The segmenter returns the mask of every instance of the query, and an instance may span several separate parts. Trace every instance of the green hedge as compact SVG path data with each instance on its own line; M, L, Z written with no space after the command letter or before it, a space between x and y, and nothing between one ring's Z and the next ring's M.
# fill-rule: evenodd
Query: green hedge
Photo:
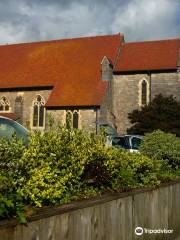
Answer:
M162 170L163 166L162 161L155 158L153 159L138 153L132 153L112 147L108 147L104 145L105 140L103 134L97 135L93 133L89 133L76 129L68 129L61 125L58 129L53 129L43 134L39 132L35 132L30 135L29 141L29 145L26 149L21 142L14 138L11 143L4 139L0 139L0 159L1 164L0 171L0 219L6 218L12 216L18 216L21 222L25 222L24 213L27 206L34 206L38 207L50 205L57 205L77 199L86 198L109 191L125 191L134 188L156 186L165 178L172 178L167 171L167 175L162 175Z
M25 148L22 141L18 141L15 136L11 142L5 139L1 138L0 139L0 219L15 215L18 216L19 220L22 222L24 221L23 212L24 211L22 201L23 201L21 196L19 195L17 190L21 187L24 182L24 177L21 173L21 159L23 155Z
M168 133L164 133L163 131L158 130L151 133L145 135L143 142L140 148L140 152L148 156L153 159L163 160L164 161L174 169L180 169L180 138L177 137L173 134Z

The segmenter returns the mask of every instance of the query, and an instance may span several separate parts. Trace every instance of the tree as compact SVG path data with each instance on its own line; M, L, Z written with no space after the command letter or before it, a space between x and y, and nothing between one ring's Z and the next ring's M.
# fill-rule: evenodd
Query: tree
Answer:
M177 135L176 136L180 137L180 104L172 95L167 97L162 96L164 95L159 94L147 105L141 108L141 110L135 110L128 114L128 117L133 126L128 129L128 133L133 134L139 134L143 135L148 132L152 132L154 130L159 129L165 132L173 133Z

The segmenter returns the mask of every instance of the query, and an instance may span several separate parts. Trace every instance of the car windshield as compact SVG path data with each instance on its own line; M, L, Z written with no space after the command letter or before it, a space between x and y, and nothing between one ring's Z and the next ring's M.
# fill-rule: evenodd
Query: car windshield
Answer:
M0 137L5 137L9 139L9 140L12 139L13 134L16 134L17 138L23 138L25 141L26 143L28 135L28 131L22 126L16 122L12 120L4 118L0 118Z
M137 137L132 137L131 141L132 147L132 149L138 150L140 146L141 142L142 144L142 139Z

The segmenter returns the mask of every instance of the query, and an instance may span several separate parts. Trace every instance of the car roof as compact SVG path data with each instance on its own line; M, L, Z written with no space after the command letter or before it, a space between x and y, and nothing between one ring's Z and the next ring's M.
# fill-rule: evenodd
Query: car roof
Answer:
M0 118L7 119L13 121L15 121L7 117L1 116L0 117Z
M141 139L145 136L141 135L135 135L131 134L133 135L127 134L123 134L116 136L119 137L134 137L141 138Z
M12 119L2 116L0 116L0 120L2 118L3 119L10 120L8 121L14 122L18 125L25 129L28 133L30 131L25 127L16 121Z

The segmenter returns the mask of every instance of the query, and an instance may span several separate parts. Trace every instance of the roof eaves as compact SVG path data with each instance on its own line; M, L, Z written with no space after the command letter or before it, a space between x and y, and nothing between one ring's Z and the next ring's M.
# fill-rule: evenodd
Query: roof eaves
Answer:
M126 73L126 74L129 73L145 72L160 72L164 71L162 72L167 71L175 71L179 68L177 67L164 67L166 68L162 68L146 69L140 69L134 70L136 69L129 70L131 69L125 70L117 70L113 71L113 74L116 75Z

